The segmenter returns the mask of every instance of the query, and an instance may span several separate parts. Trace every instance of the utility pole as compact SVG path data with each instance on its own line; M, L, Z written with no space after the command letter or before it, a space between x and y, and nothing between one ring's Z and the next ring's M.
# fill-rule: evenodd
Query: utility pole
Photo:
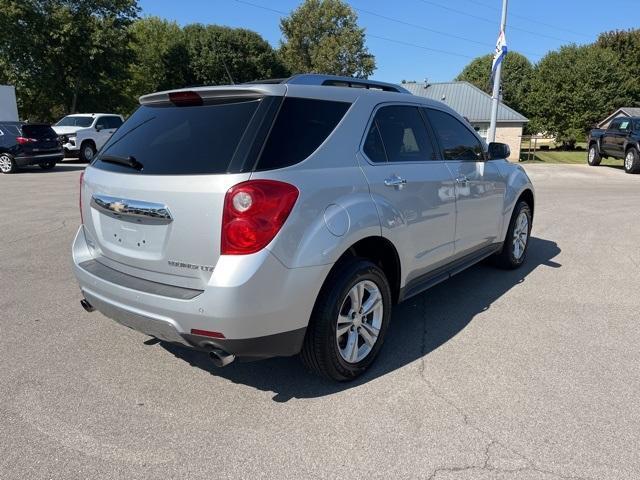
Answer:
M503 0L502 5L502 11L500 29L500 33L496 47L496 52L494 57L493 74L492 108L491 113L490 127L488 133L488 142L495 142L496 132L497 117L500 98L501 72L503 59L507 52L505 32L506 27L508 0Z

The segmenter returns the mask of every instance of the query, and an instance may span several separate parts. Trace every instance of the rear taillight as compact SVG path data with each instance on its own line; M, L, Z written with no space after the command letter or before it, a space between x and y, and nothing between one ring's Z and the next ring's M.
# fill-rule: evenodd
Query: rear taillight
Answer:
M37 139L32 138L28 138L20 136L16 138L17 143L21 145L37 142Z
M82 226L84 224L83 219L83 214L82 195L83 183L84 171L80 173L79 182L79 206L80 212L81 222Z
M299 191L295 186L282 182L270 180L252 180L236 185L227 191L225 198L222 225L221 253L228 255L239 255L255 253L268 245L281 228L289 215L299 195Z

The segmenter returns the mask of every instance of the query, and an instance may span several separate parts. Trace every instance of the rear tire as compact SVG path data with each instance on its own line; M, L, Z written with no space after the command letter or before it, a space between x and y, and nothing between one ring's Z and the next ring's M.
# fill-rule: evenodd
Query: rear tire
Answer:
M40 163L39 166L44 170L50 170L54 168L55 168L56 164L55 160L50 162L48 162Z
M590 166L599 166L601 162L602 157L601 157L598 146L594 142L589 148L587 161Z
M2 153L0 156L0 171L4 174L10 174L15 172L17 168L15 161L12 156L6 153Z
M627 150L625 157L624 165L626 173L633 174L640 173L640 154L635 147L632 147Z
M383 271L370 261L360 258L353 258L347 260L330 275L317 298L310 320L301 354L302 360L309 369L322 376L337 381L350 381L361 375L374 361L382 345L391 318L392 298L389 284Z
M495 262L498 267L505 269L515 269L520 267L525 261L531 231L532 219L531 209L526 202L520 201L516 206L512 215L504 243L502 251L495 256Z
M90 141L84 141L81 145L79 152L79 157L82 162L86 162L88 163L92 161L95 156L97 150L94 144Z

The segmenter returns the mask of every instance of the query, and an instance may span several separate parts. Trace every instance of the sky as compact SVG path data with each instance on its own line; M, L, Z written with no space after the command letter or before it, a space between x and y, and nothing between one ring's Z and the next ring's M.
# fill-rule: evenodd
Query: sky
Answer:
M371 79L391 82L408 80L436 82L452 80L475 57L493 52L499 29L502 0L347 0L357 13L359 25L365 28L366 45L376 60L376 69ZM614 8L605 8L602 0L509 0L506 35L509 50L519 51L535 63L547 52L569 43L583 44L594 42L600 32L618 29L637 28L640 24L640 0L616 0ZM192 23L214 24L246 28L257 32L274 47L278 47L282 38L279 26L279 18L297 7L302 0L139 0L143 16L157 16L176 21L181 25Z

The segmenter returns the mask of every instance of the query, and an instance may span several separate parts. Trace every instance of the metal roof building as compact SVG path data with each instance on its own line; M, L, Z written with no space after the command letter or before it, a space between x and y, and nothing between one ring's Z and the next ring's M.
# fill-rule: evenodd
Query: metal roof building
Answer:
M443 102L468 120L480 135L486 139L491 115L491 96L470 83L465 81L456 81L443 83L427 83L409 82L401 85L413 94ZM503 103L499 104L496 134L496 141L509 144L512 154L510 159L517 160L520 154L520 147L523 125L529 121L526 117Z
M640 117L640 107L621 107L614 112L603 120L598 124L598 128L607 128L612 120L616 118L621 116L628 117Z

